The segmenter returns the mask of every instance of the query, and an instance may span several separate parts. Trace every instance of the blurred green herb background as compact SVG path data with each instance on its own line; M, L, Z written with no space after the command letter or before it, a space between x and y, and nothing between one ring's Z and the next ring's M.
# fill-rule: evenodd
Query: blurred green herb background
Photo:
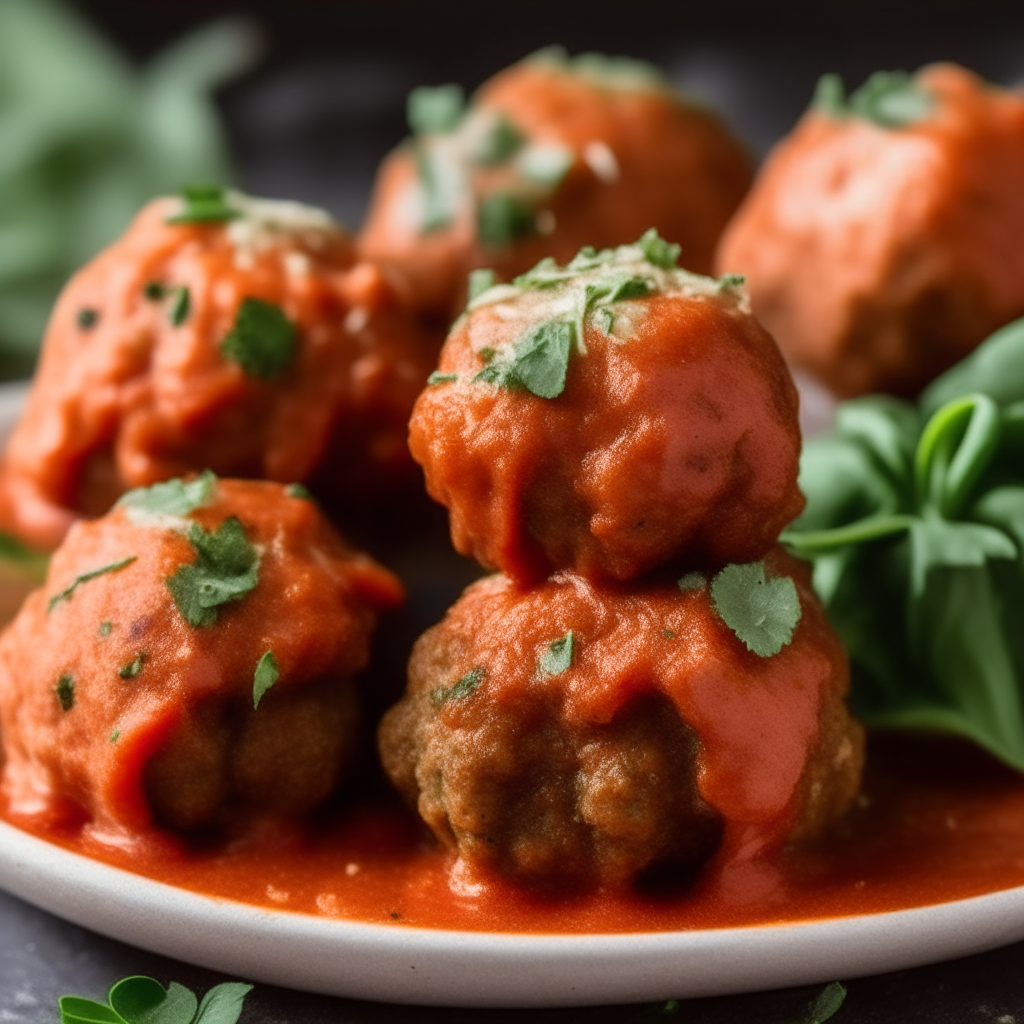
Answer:
M139 69L70 9L53 0L0 0L0 378L8 379L30 373L50 308L67 276L120 233L142 204L155 195L176 191L186 182L229 182L232 177L223 125L211 98L214 89L253 65L260 50L259 35L249 22L225 19L187 35Z

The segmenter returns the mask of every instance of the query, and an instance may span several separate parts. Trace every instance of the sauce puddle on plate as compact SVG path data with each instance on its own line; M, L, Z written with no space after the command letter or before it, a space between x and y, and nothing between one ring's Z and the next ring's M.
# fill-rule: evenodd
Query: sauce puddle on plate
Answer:
M824 844L740 865L708 865L691 884L660 887L643 892L537 895L498 880L463 879L449 854L437 848L408 811L386 796L349 804L302 836L275 828L227 848L191 850L153 836L127 847L104 843L83 828L59 827L5 815L12 824L63 847L127 870L198 893L265 907L366 922L479 931L534 933L606 933L697 929L777 923L881 912L934 904L1024 885L1024 779L960 742L875 738L870 745L863 795L840 832Z

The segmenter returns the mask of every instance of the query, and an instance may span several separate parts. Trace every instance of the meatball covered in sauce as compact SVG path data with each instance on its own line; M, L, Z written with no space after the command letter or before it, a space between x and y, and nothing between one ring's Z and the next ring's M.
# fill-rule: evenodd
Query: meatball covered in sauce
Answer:
M52 558L45 584L31 595L0 639L0 716L5 752L1 789L9 814L82 818L100 834L142 833L154 825L184 832L241 827L257 818L302 815L330 797L345 779L359 745L359 701L353 677L366 667L377 613L401 603L403 592L397 578L365 556L349 549L302 491L266 482L221 480L208 473L187 482L177 480L127 493L106 517L76 524Z
M761 855L788 841L818 836L844 811L856 794L863 760L863 735L843 704L849 676L845 654L809 584L807 567L775 548L762 564L729 567L716 577L692 573L675 582L606 589L567 572L525 591L500 574L471 585L442 621L420 639L411 658L407 695L384 717L378 739L385 770L440 840L475 873L496 872L530 885L623 885L665 870L690 872L714 855L729 862ZM769 632L743 608L764 608L767 589Z
M880 390L910 396L973 349L996 328L1024 314L1024 250L1018 242L1024 230L1024 96L994 87L955 65L935 65L910 76L879 73L847 99L835 75L821 80L815 104L792 133L777 146L723 238L716 259L718 270L746 274L754 311L793 362L808 368L840 395L849 396Z
M436 355L373 264L358 263L349 239L324 211L210 190L153 202L141 212L124 236L74 276L57 302L44 341L41 361L26 409L10 441L0 471L0 526L40 549L53 549L76 517L102 515L124 490L207 468L228 475L287 481L317 480L325 489L367 497L413 474L405 437L409 412Z
M590 55L570 59L555 47L520 62L485 83L465 110L456 86L416 91L410 99L410 123L416 134L384 162L360 244L365 255L393 267L416 308L447 323L464 303L467 274L475 267L493 267L505 281L548 254L567 262L584 243L610 247L627 242L652 225L682 248L682 265L700 273L710 272L716 240L749 186L752 174L749 158L711 113L679 97L655 69L641 62Z
M673 248L649 231L637 244L599 252L584 250L564 269L547 260L511 285L498 285L478 296L454 326L441 354L440 366L416 404L410 426L410 450L424 468L429 494L449 508L453 543L458 550L523 582L536 581L563 567L595 579L630 580L667 561L700 568L761 558L804 504L796 483L800 442L797 393L774 341L750 314L741 284L729 278L714 280L675 269Z

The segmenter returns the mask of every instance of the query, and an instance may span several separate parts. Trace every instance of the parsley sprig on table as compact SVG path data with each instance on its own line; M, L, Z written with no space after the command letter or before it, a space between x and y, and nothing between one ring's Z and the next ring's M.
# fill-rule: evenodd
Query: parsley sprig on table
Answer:
M166 989L155 979L143 976L132 976L118 981L109 989L107 1003L76 996L63 996L58 1001L61 1024L236 1024L241 1014L245 997L252 989L252 985L234 982L223 983L210 989L199 1003L193 991L173 981Z
M1024 771L1024 646L1020 625L1024 620L1024 319L999 330L972 355L934 382L916 404L878 395L841 404L833 436L809 440L802 456L800 484L809 501L805 513L781 538L795 553L814 563L814 584L850 656L853 670L852 707L866 725L952 733L970 739L1020 771Z

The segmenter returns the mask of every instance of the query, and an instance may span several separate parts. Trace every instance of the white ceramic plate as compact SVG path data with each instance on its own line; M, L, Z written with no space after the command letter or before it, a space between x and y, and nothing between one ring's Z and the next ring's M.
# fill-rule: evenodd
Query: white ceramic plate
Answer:
M145 949L247 979L328 994L387 1001L451 1006L526 1007L620 1003L722 994L852 978L979 952L1024 938L1024 888L913 910L794 924L698 931L619 935L551 936L458 932L350 922L272 910L196 895L81 857L0 823L0 886L26 900L78 924Z
M851 978L979 952L1024 938L1024 888L914 910L786 925L626 935L545 936L457 932L351 922L261 908L193 894L87 859L35 838L0 822L0 886L33 904L94 931L158 953L244 978L328 994L407 1003L485 1007L577 1005L645 1001L723 994ZM805 432L817 432L830 420L832 408L827 396L801 381ZM5 438L23 402L23 387L0 384L0 445Z

